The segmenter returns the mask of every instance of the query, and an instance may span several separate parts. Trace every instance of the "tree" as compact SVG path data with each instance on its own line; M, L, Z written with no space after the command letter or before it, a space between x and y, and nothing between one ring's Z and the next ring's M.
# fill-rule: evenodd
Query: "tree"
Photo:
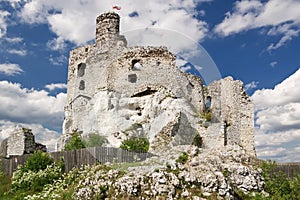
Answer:
M84 142L82 140L79 133L73 133L70 141L65 145L64 150L73 150L85 148Z

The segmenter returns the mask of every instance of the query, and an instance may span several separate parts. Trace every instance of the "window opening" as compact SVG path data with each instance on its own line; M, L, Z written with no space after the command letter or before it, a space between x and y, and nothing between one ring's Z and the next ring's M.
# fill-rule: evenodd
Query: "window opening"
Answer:
M132 67L131 65L132 70L137 70L137 71L141 70L142 66L140 62L140 59L133 59L132 62Z
M78 72L78 77L80 77L84 76L86 67L86 64L85 63L81 63L79 64L78 65L78 70L77 74Z
M128 77L128 81L132 83L136 83L137 81L137 75L135 74L129 74Z
M79 90L84 90L85 88L85 81L81 80L79 86Z

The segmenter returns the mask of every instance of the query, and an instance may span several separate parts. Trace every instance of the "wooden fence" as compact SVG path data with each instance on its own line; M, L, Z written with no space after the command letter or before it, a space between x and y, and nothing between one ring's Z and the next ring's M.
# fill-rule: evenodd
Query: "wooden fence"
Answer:
M97 163L101 163L103 164L108 162L112 163L133 162L137 162L145 160L150 157L154 156L154 154L148 153L142 153L126 151L119 148L101 147L92 147L90 148L86 148L78 150L67 151L57 152L52 152L48 153L56 162L62 158L64 162L65 166L65 172L69 172L73 167L79 167L82 165L88 165L86 164L92 165ZM2 169L8 176L12 176L12 173L16 170L18 165L23 165L29 156L28 154L26 155L18 156L7 159L3 158L2 161Z
M77 150L57 152L53 152L47 153L56 161L62 158L64 162L65 166L65 171L68 172L74 167L79 167L82 165L92 165L96 163L101 163L103 164L108 162L112 163L133 162L137 162L145 160L150 157L154 156L154 154L148 153L141 153L126 151L118 148L102 147L93 147ZM20 156L13 157L8 159L2 158L2 169L8 176L12 176L12 173L16 170L18 165L24 164L29 156L28 154ZM281 171L285 173L289 178L293 178L296 174L300 174L300 162L293 163L278 163L275 171Z
M287 176L288 178L292 178L297 174L299 174L300 176L300 162L296 162L292 163L278 163L276 169L274 170L279 171L280 171L284 172Z

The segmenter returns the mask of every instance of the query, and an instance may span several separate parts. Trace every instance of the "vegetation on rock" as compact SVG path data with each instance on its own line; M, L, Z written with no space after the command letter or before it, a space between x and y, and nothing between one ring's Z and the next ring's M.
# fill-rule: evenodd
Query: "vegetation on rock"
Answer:
M81 138L80 134L75 132L76 133L72 133L72 136L70 141L65 145L64 150L73 150L80 149L85 147L85 145Z
M88 135L87 138L84 138L83 141L85 147L96 147L101 146L105 143L107 142L106 138L100 135L95 133L92 133Z
M147 152L149 151L150 144L148 139L146 138L133 138L129 139L122 141L122 143L120 147L122 149L130 151Z
M168 193L172 191L173 185L176 189L174 192L175 196L172 196L176 199L190 199L196 197L207 199L216 199L221 197L216 193L206 193L202 191L201 187L192 181L188 181L182 177L182 173L187 172L181 170L184 163L188 163L190 154L183 152L174 163L167 163L163 168L154 168L150 173L148 172L143 175L131 170L127 169L128 163L122 164L121 162L117 167L104 165L84 166L74 169L68 173L62 174L60 167L53 162L45 168L38 164L34 163L36 172L29 170L26 173L25 167L27 163L19 168L13 175L12 182L4 173L0 171L0 199L25 199L29 200L48 199L64 199L68 200L75 199L125 199L138 199L142 197L149 199L156 197L169 198ZM255 193L255 191L249 193L245 193L240 189L233 187L233 194L236 199L249 200L277 200L300 199L300 176L296 175L293 179L289 179L284 173L276 171L276 163L272 162L262 162L261 166L256 166L262 168L262 173L265 180L265 193ZM37 153L30 158L38 158L43 159L42 163L48 163L49 159L39 153ZM227 179L230 179L230 171L225 168L222 172ZM121 166L126 164L126 168ZM136 164L143 165L141 162ZM149 165L144 167L151 168Z

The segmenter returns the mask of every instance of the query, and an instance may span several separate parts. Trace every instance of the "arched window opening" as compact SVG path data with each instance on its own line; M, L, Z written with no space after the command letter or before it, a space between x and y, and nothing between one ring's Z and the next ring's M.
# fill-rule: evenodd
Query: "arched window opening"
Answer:
M79 86L79 90L84 90L85 88L85 81L81 80Z
M133 59L132 62L132 66L131 67L134 72L136 70L137 71L141 70L142 66L140 62L140 59Z
M207 96L206 101L205 103L206 107L207 110L211 108L211 97L209 96Z
M77 73L78 77L83 77L85 73L86 65L85 63L82 63L78 64L78 66Z

